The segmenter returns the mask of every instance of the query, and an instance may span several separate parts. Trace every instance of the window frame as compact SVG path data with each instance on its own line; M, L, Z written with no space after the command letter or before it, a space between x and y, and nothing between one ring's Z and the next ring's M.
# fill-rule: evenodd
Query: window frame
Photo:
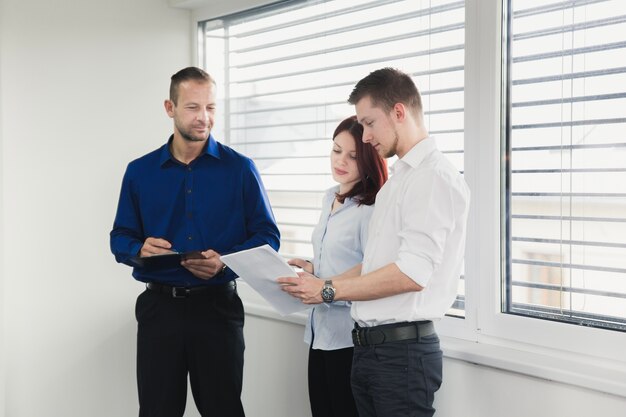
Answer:
M466 129L465 152L466 175L472 194L466 256L467 294L466 311L475 321L465 323L471 328L463 330L472 334L479 347L466 346L456 356L463 358L470 353L478 355L480 362L492 366L502 361L497 367L626 396L626 363L620 348L626 343L626 333L513 315L501 312L502 292L506 263L504 250L505 210L502 194L506 178L504 153L507 82L504 76L507 42L503 17L507 12L507 0L467 0L466 5ZM460 334L451 327L445 329L445 334L457 339ZM493 355L491 359L481 355Z
M491 367L547 379L626 397L626 360L623 355L623 348L626 344L626 332L600 329L501 313L502 279L506 260L501 232L505 226L503 199L501 193L505 178L502 149L505 131L506 103L505 96L507 89L503 61L506 57L506 38L503 33L504 25L502 17L507 11L508 0L465 0L465 178L472 192L465 260L466 290L465 319L446 317L437 324L445 356ZM194 9L192 21L197 23L248 8L281 2L249 0L247 6L240 3L220 8L202 7ZM304 315L282 318L267 309L258 299L251 295L246 304L248 313L285 321L304 323ZM198 33L194 30L192 36L195 54L194 63L200 64Z

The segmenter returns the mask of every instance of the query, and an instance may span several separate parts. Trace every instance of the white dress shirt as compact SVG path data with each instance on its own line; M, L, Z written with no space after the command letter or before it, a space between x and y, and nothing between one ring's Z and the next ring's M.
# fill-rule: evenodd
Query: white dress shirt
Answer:
M324 197L320 219L312 234L314 275L322 279L329 278L344 272L362 262L369 221L373 211L373 206L361 205L351 199L345 199L344 204L332 213L332 204L339 187L337 186L328 190ZM350 303L344 302L335 302L330 304L321 304L310 310L309 317L305 331L305 341L315 349L328 350L334 350L353 346L351 335L354 323L350 315Z
M469 208L469 190L462 176L437 148L433 136L420 142L392 166L392 175L377 195L375 209L370 222L369 233L362 269L363 275L393 263L406 275L425 289L421 291L405 293L370 301L356 301L352 303L351 317L361 326L374 326L382 324L422 320L436 320L442 318L455 300L464 256L467 217Z

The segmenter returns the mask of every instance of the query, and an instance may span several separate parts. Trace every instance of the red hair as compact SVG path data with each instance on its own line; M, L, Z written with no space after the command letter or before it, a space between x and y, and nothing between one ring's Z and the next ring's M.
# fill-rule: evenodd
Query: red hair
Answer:
M346 198L354 198L359 204L370 205L374 204L376 195L388 178L388 172L386 162L371 145L366 144L362 141L363 133L363 127L357 120L357 116L352 116L345 119L338 125L333 134L333 141L341 132L348 132L352 137L355 143L357 168L358 168L360 179L349 191L343 194L336 194L337 199L340 203L344 202Z

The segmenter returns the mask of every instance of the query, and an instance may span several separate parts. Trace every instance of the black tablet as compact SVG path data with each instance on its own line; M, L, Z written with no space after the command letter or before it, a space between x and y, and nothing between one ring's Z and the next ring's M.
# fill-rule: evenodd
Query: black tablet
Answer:
M200 251L192 251L183 253L177 252L141 257L137 256L130 259L130 262L132 266L149 270L160 270L178 267L183 259L201 259L203 257Z

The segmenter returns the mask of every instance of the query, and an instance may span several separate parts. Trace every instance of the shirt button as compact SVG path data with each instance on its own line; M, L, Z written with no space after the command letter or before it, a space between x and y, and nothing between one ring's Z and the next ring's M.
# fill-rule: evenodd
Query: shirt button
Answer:
M192 236L188 236L188 240L192 240L194 238Z
M192 168L190 167L186 168L189 170L187 171L192 171Z
M190 189L188 189L187 192L189 194L193 191Z

